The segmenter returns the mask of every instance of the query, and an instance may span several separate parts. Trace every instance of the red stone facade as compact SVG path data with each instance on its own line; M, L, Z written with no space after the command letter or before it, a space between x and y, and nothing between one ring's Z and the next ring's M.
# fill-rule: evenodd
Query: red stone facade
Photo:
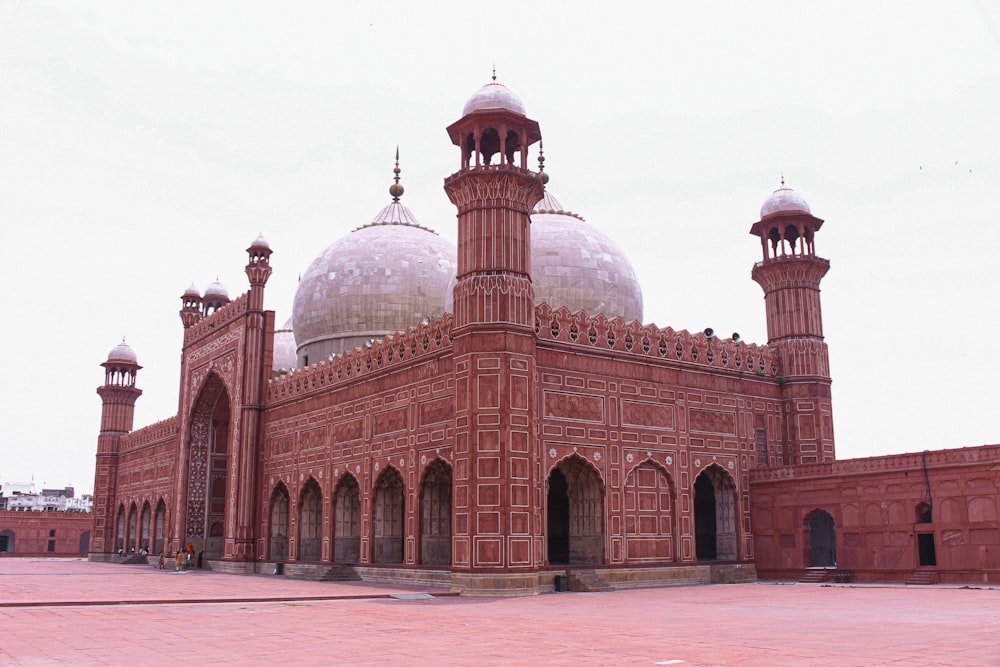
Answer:
M91 550L91 541L94 518L88 512L42 512L0 511L0 557L13 556L73 556L77 557L87 555Z
M1000 581L1000 445L848 460L770 470L756 470L750 475L753 492L752 517L758 574L765 577L795 578L807 567L835 568L841 577L862 581L921 580L993 583Z
M718 337L536 305L530 276L531 208L543 196L545 177L527 170L527 149L541 137L537 124L514 109L475 109L447 129L462 155L460 170L445 180L445 190L458 209L458 269L453 314L443 314L371 344L282 376L271 376L275 314L261 309L272 251L261 238L248 249L250 291L229 303L186 292L180 317L185 327L178 416L131 433L137 363L119 364L100 390L105 405L98 451L92 558L104 559L117 550L173 550L191 542L213 568L271 573L279 563L302 572L347 565L368 578L433 578L468 593L532 593L553 588L556 575L568 574L582 588L753 578L755 564L779 576L804 567L799 528L823 478L845 494L835 461L829 367L819 302L819 284L830 263L814 254L814 236L822 221L801 210L770 212L754 225L765 255L752 272L764 290L770 343L762 346ZM838 537L868 544L875 532L846 530L855 515L830 505ZM888 472L877 470L854 493L896 493ZM939 522L962 516L942 507ZM987 539L969 528L963 540ZM941 541L955 534L941 522ZM898 559L889 570L908 567Z

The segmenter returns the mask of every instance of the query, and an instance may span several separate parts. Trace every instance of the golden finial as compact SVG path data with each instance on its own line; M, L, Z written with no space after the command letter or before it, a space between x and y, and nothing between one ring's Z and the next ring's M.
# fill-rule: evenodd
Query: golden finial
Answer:
M399 183L400 179L399 154L399 149L397 145L396 149L395 164L393 171L394 175L394 183L390 186L389 191L390 195L392 195L394 203L398 203L399 199L403 194L404 190L403 186Z
M540 139L539 144L539 152L538 161L539 169L538 178L544 187L549 181L549 175L544 172L544 164L545 160L544 155L543 143Z

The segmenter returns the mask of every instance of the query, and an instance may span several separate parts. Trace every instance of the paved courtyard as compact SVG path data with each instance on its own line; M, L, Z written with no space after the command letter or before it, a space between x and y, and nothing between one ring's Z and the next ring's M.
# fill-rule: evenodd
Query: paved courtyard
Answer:
M1 665L274 665L291 663L325 665L680 665L1000 665L1000 589L955 586L905 587L765 583L665 588L603 593L561 593L525 598L493 599L453 597L431 589L369 584L296 582L273 576L241 576L204 572L176 573L148 567L89 563L84 561L0 558L0 659Z

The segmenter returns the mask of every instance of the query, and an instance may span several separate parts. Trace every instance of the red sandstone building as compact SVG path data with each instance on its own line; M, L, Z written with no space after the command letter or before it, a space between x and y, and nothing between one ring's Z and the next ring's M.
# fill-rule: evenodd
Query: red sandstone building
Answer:
M459 170L445 179L445 191L458 210L457 249L441 240L401 204L398 163L391 201L372 222L329 246L302 276L291 322L276 330L274 312L263 309L272 251L261 237L248 248L249 291L233 300L215 283L202 295L193 285L182 297L183 348L178 415L133 432L138 362L124 342L107 357L96 471L92 559L109 559L117 551L173 551L190 542L212 569L318 576L354 574L370 579L438 581L470 594L523 594L552 589L559 574L581 590L698 581L747 581L759 576L799 576L812 565L859 578L907 578L925 564L932 578L995 579L1000 571L997 515L998 447L837 462L835 456L828 359L818 289L830 263L816 254L815 237L823 224L798 194L783 186L768 197L751 232L761 240L762 255L751 275L763 288L769 340L766 345L643 324L639 283L616 245L545 191L547 174L529 170L529 151L542 135L514 93L493 82L476 92L447 132L460 154Z

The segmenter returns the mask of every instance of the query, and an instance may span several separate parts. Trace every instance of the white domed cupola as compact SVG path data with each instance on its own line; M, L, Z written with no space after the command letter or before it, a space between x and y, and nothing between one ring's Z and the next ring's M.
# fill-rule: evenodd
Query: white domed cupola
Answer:
M814 236L823 224L823 220L812 215L809 205L800 194L786 186L783 176L780 187L765 200L760 209L760 220L752 225L751 233L761 238L764 261L787 257L815 255Z
M475 92L464 105L461 119L446 128L453 143L461 148L461 169L480 168L498 164L528 169L527 147L541 139L540 129L537 122L527 118L524 104L514 92L496 81L496 75L494 70L492 81Z

